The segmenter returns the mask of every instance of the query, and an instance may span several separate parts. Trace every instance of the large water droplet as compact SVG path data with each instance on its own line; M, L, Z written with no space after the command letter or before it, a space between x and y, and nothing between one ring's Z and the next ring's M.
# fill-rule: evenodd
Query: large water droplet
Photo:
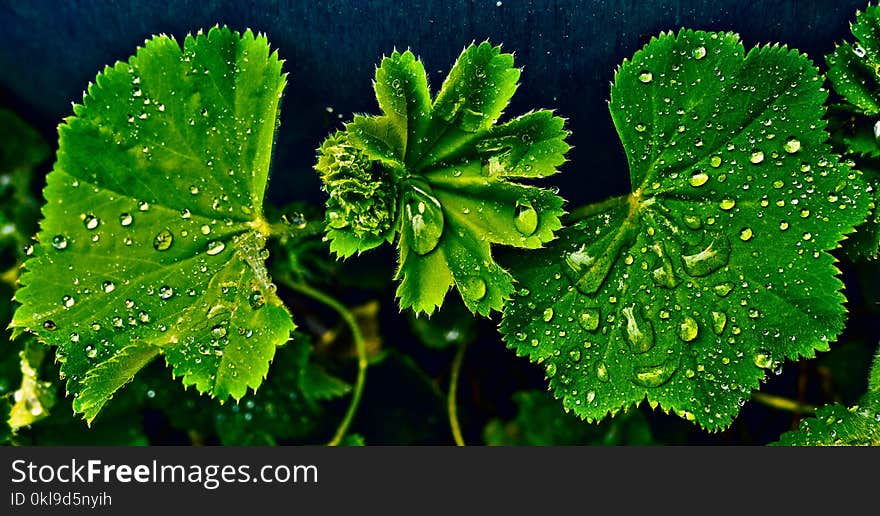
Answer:
M692 316L685 315L682 320L679 327L679 337L685 342L691 342L698 336L699 328L697 321Z
M65 250L68 246L68 239L63 235L55 235L52 240L52 246L57 250Z
M250 306L255 310L262 308L266 303L265 299L261 291L255 289L250 295L248 299Z
M626 319L625 331L630 349L635 353L643 353L651 349L654 345L654 333L653 328L650 322L644 318L640 310L634 305L628 307L624 307L622 311Z
M743 228L740 232L740 239L745 242L750 241L753 236L753 231L749 228Z
M800 141L793 137L790 137L785 143L783 147L786 152L790 154L796 153L800 150L801 146Z
M694 58L694 59L698 60L702 59L707 55L707 51L705 47L704 46L700 46L694 49L692 54Z
M704 185L709 180L709 176L705 172L699 171L692 175L689 181L690 185L694 187L699 187Z
M759 350L759 352L755 355L754 359L754 363L757 367L765 369L769 369L773 366L773 362L772 357L769 352L763 350Z
M727 315L723 312L713 311L711 312L712 320L713 331L718 335L722 334L726 325L727 321Z
M89 230L93 230L97 228L100 224L100 219L92 214L87 214L83 220L84 226Z
M473 301L480 301L487 295L487 285L485 281L481 276L467 276L460 284L459 287L463 297Z
M736 201L728 198L729 199L724 199L719 203L719 207L723 210L728 211L734 208L736 204Z
M538 226L538 216L537 212L533 207L531 201L523 199L516 202L514 220L514 225L519 232L525 236L529 236L534 233Z
M579 315L578 320L579 324L583 329L591 332L598 329L600 317L600 313L598 308L587 308Z
M212 241L208 243L206 253L211 256L214 256L222 252L225 248L225 243L221 241Z
M437 246L442 235L444 227L444 218L440 203L435 197L419 187L413 186L408 195L409 199L405 206L405 217L409 223L405 225L405 230L408 234L408 246L419 255L424 255L434 250Z
M159 297L164 300L171 298L174 294L173 288L167 285L163 285L163 286L159 288L158 293Z
M724 234L716 233L712 238L707 246L695 253L691 254L682 255L683 265L684 269L690 276L697 277L705 276L727 265L730 254L730 243L728 238Z
M653 78L653 73L648 70L643 70L639 73L638 77L639 81L645 84L652 82Z
M124 227L130 226L133 222L133 217L128 213L122 213L119 218L119 220L120 224Z
M672 378L679 366L680 362L678 355L674 355L659 365L638 367L634 368L635 375L633 379L634 382L645 387L654 388L662 385Z
M755 151L751 154L749 159L751 163L756 164L763 162L764 158L764 153L761 151Z
M608 382L610 378L608 369L606 363L600 363L597 367L597 377L600 381L604 382Z
M543 315L543 320L546 322L550 322L552 319L554 315L554 311L552 307L549 307L544 310Z
M161 251L165 251L169 249L172 245L173 241L173 235L169 229L165 228L158 233L154 239L153 246L156 250Z
M101 287L104 293L112 293L115 289L115 284L111 281L108 280L103 282Z

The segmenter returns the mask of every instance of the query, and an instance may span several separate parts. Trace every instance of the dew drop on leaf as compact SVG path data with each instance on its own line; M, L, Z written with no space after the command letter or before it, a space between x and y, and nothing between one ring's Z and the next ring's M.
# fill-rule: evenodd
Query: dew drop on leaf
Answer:
M173 235L169 229L165 228L158 233L155 237L153 243L153 247L158 251L165 251L169 249L172 245L173 241Z
M52 245L54 249L59 250L65 250L68 246L68 239L63 235L55 235L52 240Z
M648 84L652 82L653 78L653 73L648 70L643 70L639 73L638 77L639 81L645 84Z
M120 225L124 227L130 226L133 222L133 217L128 213L122 213L119 218Z
M591 308L583 311L579 316L578 321L580 326L587 331L593 331L597 330L599 324L600 314L599 309L595 308Z
M225 243L222 241L212 241L208 243L206 253L211 256L214 256L222 252L225 248Z
M680 338L685 342L691 342L698 336L699 328L697 321L692 316L685 315L680 323L679 332Z
M462 295L467 298L474 301L478 301L484 298L487 293L487 286L486 282L481 276L467 276L461 283L460 287Z
M624 307L622 311L626 319L625 331L630 349L635 353L642 353L651 349L654 345L654 332L651 323L645 319L635 304L628 307Z
M533 234L537 228L538 224L538 216L537 212L533 207L531 201L527 200L518 200L515 207L514 224L517 230L524 236L529 236Z

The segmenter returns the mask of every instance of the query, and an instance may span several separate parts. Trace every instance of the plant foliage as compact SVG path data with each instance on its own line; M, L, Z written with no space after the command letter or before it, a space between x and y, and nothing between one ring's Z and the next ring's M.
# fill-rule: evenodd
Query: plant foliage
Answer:
M218 398L241 398L249 387L255 389L265 376L277 346L286 343L294 326L265 269L264 242L269 230L261 212L281 94L285 84L280 61L263 36L217 28L185 39L182 46L166 35L152 38L127 62L105 68L59 130L60 138L56 165L47 178L46 201L36 245L31 248L16 299L22 304L11 323L17 332L28 331L55 347L75 410L91 421L111 396L160 353L183 383Z
M600 420L645 399L713 431L727 427L768 371L784 360L814 356L816 350L826 350L843 328L845 312L835 259L828 253L865 218L868 204L863 179L831 153L823 126L825 95L818 72L807 58L782 46L758 47L746 53L735 34L685 31L660 35L618 68L611 92L610 112L628 157L632 194L593 206L549 248L514 261L513 271L523 288L505 312L502 330L510 347L544 365L552 390L566 408L589 420Z
M329 197L327 204L327 234L333 252L344 258L396 240L400 255L397 273L400 307L429 314L442 304L447 291L455 284L469 310L484 315L501 308L514 290L512 277L491 256L491 243L524 248L540 248L561 227L562 201L553 191L520 184L516 180L539 178L555 174L568 149L564 120L547 111L532 112L499 125L495 125L516 89L520 71L513 67L513 56L485 42L465 48L432 101L423 64L410 51L396 52L383 59L376 73L374 87L382 116L359 116L324 141L319 150L317 168Z

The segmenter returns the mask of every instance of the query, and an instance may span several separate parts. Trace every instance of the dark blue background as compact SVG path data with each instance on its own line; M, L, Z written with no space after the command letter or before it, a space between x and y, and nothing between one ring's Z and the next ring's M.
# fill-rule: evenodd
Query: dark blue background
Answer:
M282 122L269 194L274 201L320 200L319 182L311 170L315 149L325 135L353 113L377 111L370 83L379 57L395 48L410 48L423 58L433 86L437 88L460 51L470 41L488 39L516 53L518 65L524 67L522 84L506 114L515 115L533 108L552 107L568 119L575 147L563 174L552 180L572 203L590 202L628 189L625 160L605 104L614 68L658 32L682 27L739 32L747 45L779 41L808 53L817 62L850 32L848 23L865 1L730 0L626 1L504 1L499 8L496 0L458 1L234 1L119 2L78 0L17 2L0 0L0 93L54 142L56 124L71 112L70 103L81 99L82 91L104 65L128 58L151 34L166 33L181 38L188 32L218 24L264 31L286 61L290 79L282 109Z

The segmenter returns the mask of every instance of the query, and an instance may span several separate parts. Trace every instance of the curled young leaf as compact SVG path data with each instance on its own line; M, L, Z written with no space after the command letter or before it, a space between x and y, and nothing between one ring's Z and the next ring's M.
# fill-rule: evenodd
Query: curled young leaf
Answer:
M619 67L612 87L610 111L628 158L632 193L591 207L548 248L516 262L512 269L522 288L505 311L501 329L510 347L544 365L552 390L567 409L588 420L598 420L645 400L712 430L726 428L761 380L784 360L814 355L816 350L826 350L842 329L846 313L832 250L866 217L870 200L861 176L840 163L829 147L822 120L825 96L817 70L806 57L780 46L765 46L746 52L735 34L684 31L660 35Z
M564 201L551 191L517 183L512 180L538 178L556 173L568 149L563 121L548 111L533 112L500 125L495 124L515 91L520 72L513 65L513 57L486 43L465 48L432 104L424 68L410 51L385 57L376 72L375 89L382 116L357 117L342 130L329 137L320 148L316 168L330 197L327 202L327 235L333 252L344 258L396 240L401 256L396 276L401 281L397 291L401 308L412 308L415 313L430 313L440 306L449 288L455 285L469 310L484 315L500 309L513 290L512 277L492 258L491 243L524 248L538 248L555 237Z
M119 62L100 73L72 117L59 127L60 147L54 169L48 176L38 244L29 258L16 297L21 304L11 322L16 331L28 330L55 347L75 409L90 421L115 392L152 358L161 354L183 382L220 399L241 398L249 388L257 388L265 376L277 346L286 342L294 326L265 268L265 240L269 230L261 212L281 94L285 84L280 61L264 36L216 28L185 39L182 46L168 36L153 37L127 62Z

